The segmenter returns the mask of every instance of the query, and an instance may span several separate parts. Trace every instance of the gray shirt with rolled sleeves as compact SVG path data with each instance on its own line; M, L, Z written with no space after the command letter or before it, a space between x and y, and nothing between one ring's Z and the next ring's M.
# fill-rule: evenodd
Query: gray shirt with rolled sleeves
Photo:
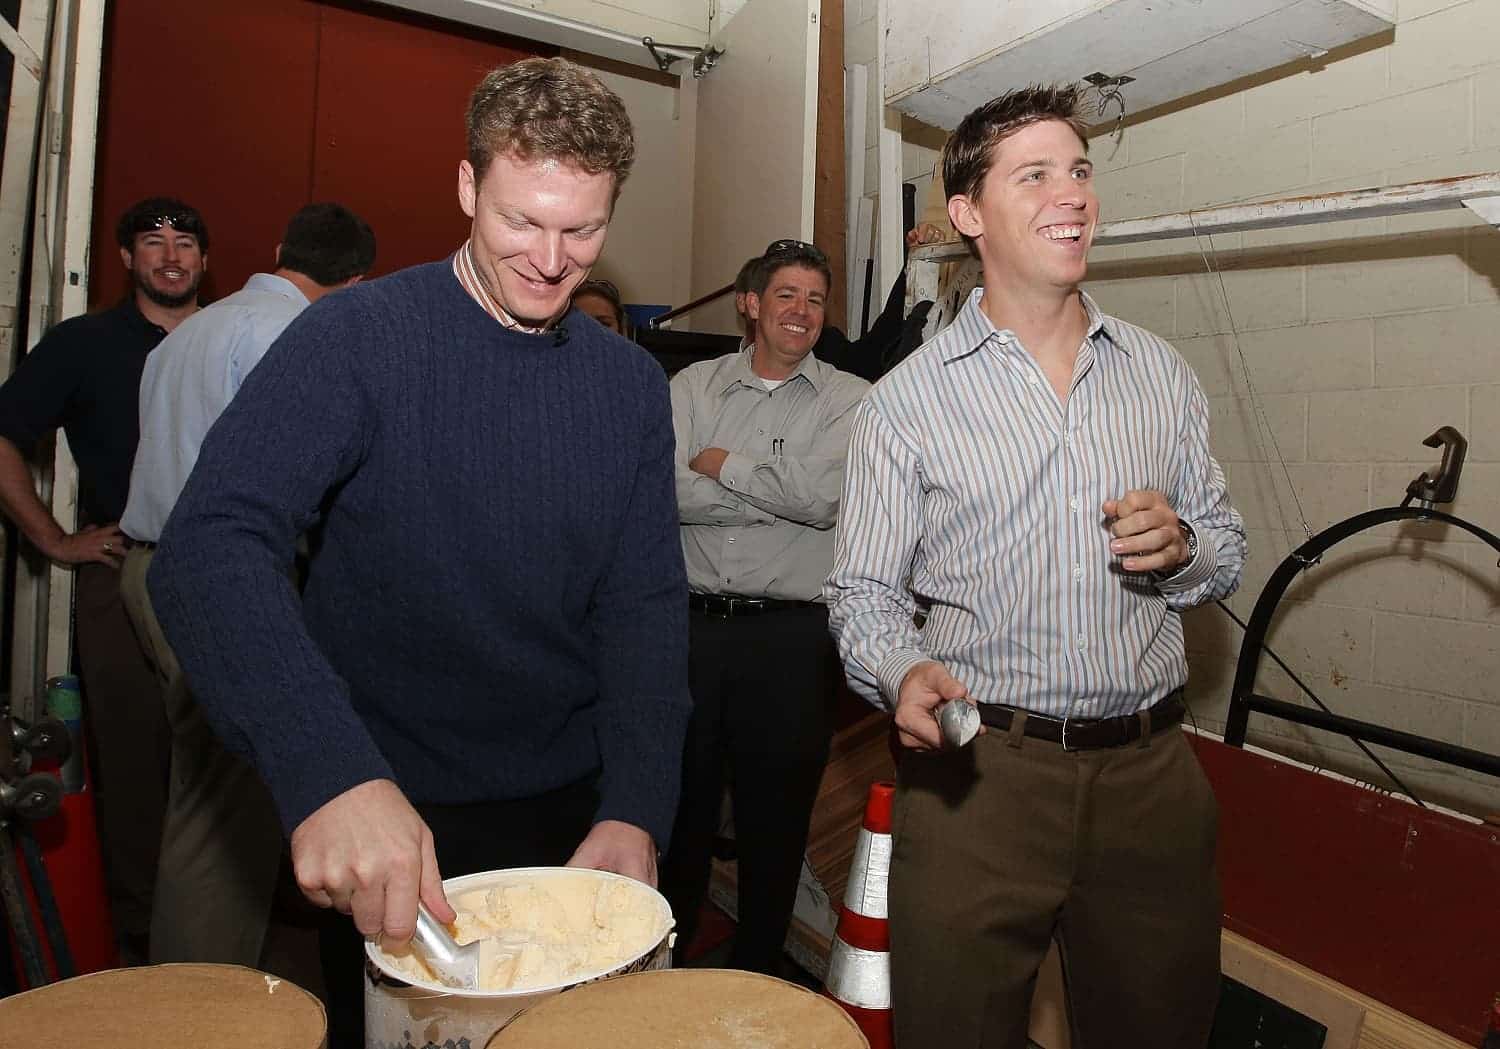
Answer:
M689 587L696 592L787 600L822 601L822 584L832 564L834 536L853 411L871 385L808 354L791 377L771 391L751 369L753 345L735 353L689 366L672 378L671 395L676 443L676 485ZM700 452L714 446L728 451L718 480L692 471L687 464Z

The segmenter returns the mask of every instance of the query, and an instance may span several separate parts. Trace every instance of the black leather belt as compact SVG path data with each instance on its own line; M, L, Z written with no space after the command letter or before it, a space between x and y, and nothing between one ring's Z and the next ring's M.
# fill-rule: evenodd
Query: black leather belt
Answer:
M689 607L717 617L725 618L763 614L767 612L798 608L821 607L818 602L746 597L730 595L689 592Z
M1144 726L1148 723L1151 736L1177 725L1185 715L1182 689L1177 689L1145 711L1135 714L1095 719L1068 718L1060 719L1027 711L1022 731L1026 736L1062 744L1065 750L1102 749L1123 746L1141 739ZM1023 712L1011 707L990 703L979 703L980 722L1000 732L1009 731L1016 715Z

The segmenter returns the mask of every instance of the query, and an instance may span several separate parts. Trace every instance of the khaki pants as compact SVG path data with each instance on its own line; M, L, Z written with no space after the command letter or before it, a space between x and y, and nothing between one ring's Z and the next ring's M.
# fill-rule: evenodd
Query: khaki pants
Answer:
M283 833L270 794L255 770L222 746L194 699L151 606L145 580L155 548L139 544L129 551L122 572L122 598L148 657L165 687L167 716L172 730L172 769L151 928L151 962L215 962L259 966L283 849Z
M1203 1049L1211 1029L1219 988L1220 897L1215 864L1217 808L1211 789L1180 729L1174 727L1123 748L1066 752L1058 744L992 730L960 753L902 756L894 814L890 907L893 1014L899 1048L1025 1049L1030 1002L1040 964L1053 938L1060 944L1074 1049L1138 1046L1154 1049Z

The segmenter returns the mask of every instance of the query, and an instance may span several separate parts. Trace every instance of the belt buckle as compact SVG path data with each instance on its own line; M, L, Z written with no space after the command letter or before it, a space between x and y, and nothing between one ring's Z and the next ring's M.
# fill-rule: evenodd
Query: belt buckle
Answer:
M1068 727L1072 719L1069 715L1065 715L1062 725L1061 735L1062 737L1061 742L1064 752L1069 752L1079 749L1070 745L1068 737Z

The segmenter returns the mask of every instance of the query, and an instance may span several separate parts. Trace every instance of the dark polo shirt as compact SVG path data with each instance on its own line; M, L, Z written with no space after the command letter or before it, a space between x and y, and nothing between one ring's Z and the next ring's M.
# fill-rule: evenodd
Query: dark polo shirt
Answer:
M40 439L62 427L78 466L80 523L103 524L117 521L124 512L139 431L138 391L146 356L165 336L167 331L144 318L131 298L109 310L72 318L55 325L23 360L14 375L0 387L0 436L14 443L24 455L30 455Z

